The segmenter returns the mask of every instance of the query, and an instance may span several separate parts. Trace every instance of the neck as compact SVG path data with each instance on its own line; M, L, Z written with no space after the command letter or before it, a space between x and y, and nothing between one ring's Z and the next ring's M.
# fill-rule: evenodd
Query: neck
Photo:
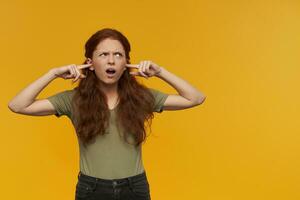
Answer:
M117 84L113 85L110 85L102 86L101 89L104 93L106 95L108 108L111 110L118 104L118 97L119 99L117 88Z
M118 91L118 87L117 83L115 84L110 85L102 84L101 85L101 89L105 94L107 97L112 97L117 96L118 92L117 89Z

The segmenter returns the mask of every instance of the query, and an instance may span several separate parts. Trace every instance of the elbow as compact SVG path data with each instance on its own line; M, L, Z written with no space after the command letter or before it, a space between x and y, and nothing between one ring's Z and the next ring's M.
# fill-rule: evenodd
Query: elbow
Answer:
M199 105L203 103L205 101L206 97L207 96L203 96L199 98L196 102L197 105Z
M16 111L12 104L10 103L8 103L8 107L12 112L16 112Z
M9 102L8 105L8 107L12 112L17 113L19 112L19 109L16 108L13 104L14 103Z

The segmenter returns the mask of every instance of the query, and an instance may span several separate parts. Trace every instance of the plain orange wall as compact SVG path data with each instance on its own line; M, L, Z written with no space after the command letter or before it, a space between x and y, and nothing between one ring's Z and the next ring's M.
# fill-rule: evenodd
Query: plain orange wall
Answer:
M8 101L26 86L44 74L51 68L73 63L80 64L84 59L84 44L90 35L102 28L109 27L118 29L126 35L132 44L131 63L137 63L143 60L151 60L189 82L205 94L207 98L203 105L190 109L177 111L166 111L157 115L153 122L152 133L143 147L143 158L149 181L152 200L173 200L192 199L215 200L280 200L284 199L293 200L300 199L299 187L300 183L300 131L298 118L300 109L299 81L300 23L300 2L295 0L277 1L254 0L250 1L203 1L199 0L145 1L132 0L122 1L39 1L27 0L0 1L1 43L1 120L1 199L74 199L79 164L78 145L73 127L67 117L58 118L54 116L36 117L14 114L7 107ZM43 98L60 91L74 87L71 82L58 79L49 84L37 98ZM168 93L177 93L172 87L158 78L154 77L147 80L139 77L141 83Z

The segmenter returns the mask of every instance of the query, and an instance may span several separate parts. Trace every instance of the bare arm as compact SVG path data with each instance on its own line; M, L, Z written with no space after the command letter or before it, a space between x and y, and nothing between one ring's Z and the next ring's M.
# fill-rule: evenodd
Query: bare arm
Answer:
M75 82L78 78L82 78L85 76L81 74L78 70L89 66L91 65L81 65L77 67L74 65L65 66L58 68L54 68L50 70L45 74L22 90L7 104L10 110L16 113L35 116L48 115L55 114L55 109L51 103L46 99L35 99L38 95L51 81L58 77L61 77L65 79L75 78Z
M165 69L150 61L143 61L138 64L126 64L126 66L130 68L135 68L139 70L136 72L130 72L131 75L136 75L148 78L152 76L155 76L163 80L173 87L180 95L174 94L169 94L164 103L164 110L177 110L184 109L196 106L202 104L206 98L206 96L186 81Z
M38 113L47 115L48 114L54 114L55 112L54 108L49 101L45 99L41 100L36 100L36 98L41 91L53 80L57 77L55 75L53 71L53 70L48 71L48 72L38 79L22 90L9 102L8 107L9 107L11 111L18 113L25 114L34 114L34 113L38 114ZM35 112L31 113L30 110L33 111L35 110Z
M164 104L164 110L175 110L184 109L192 107L199 105L203 103L206 97L203 93L198 90L186 81L165 69L165 68L161 67L161 71L156 76L171 85L179 94L180 95L171 94L168 96Z

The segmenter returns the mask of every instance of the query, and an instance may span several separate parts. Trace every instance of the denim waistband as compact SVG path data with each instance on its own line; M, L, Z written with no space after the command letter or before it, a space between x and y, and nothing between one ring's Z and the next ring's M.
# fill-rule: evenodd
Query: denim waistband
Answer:
M124 178L116 179L104 179L96 177L89 176L84 174L80 171L79 171L78 175L78 179L103 185L112 186L114 187L119 185L119 186L127 184L132 185L132 183L138 182L138 181L147 179L146 174L146 172L144 171L140 174Z

